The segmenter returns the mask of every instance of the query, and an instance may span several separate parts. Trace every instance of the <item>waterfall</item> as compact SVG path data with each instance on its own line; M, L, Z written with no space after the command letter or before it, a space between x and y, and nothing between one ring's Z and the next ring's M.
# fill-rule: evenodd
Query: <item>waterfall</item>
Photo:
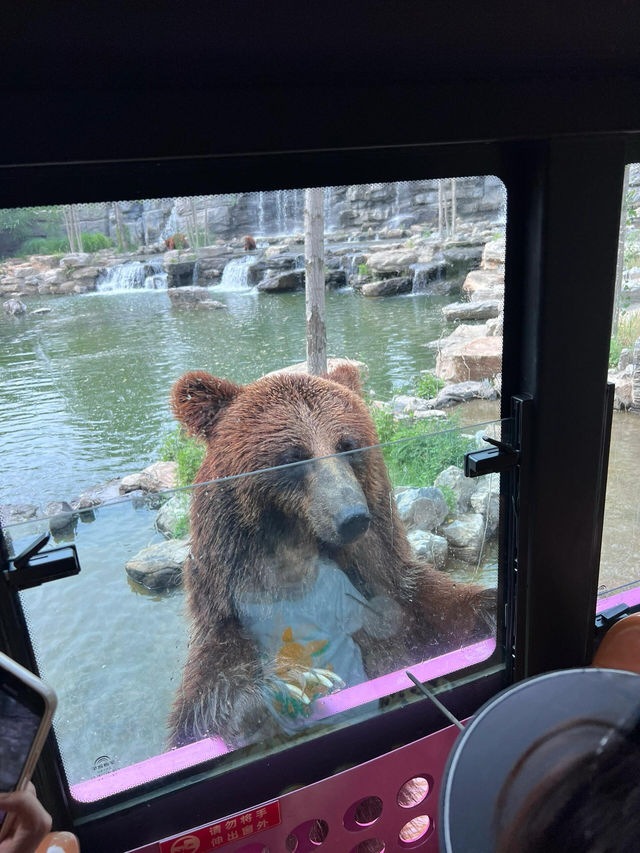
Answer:
M127 262L107 269L99 274L96 284L96 291L105 293L135 290L167 289L167 276L163 271L161 259L143 262L137 261Z
M248 255L243 257L233 259L227 263L224 268L220 284L215 287L215 291L234 292L251 292L252 289L248 280L249 268L257 262L257 257Z
M260 191L258 194L258 232L261 236L265 236L264 204L264 192Z

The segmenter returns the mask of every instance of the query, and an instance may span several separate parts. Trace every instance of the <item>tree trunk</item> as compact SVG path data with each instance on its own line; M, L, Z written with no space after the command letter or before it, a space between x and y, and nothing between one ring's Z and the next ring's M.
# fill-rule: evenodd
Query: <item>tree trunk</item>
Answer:
M122 213L118 202L114 202L114 215L118 247L120 252L124 252L128 248L125 241L125 234Z
M624 171L622 202L619 231L619 237L616 272L612 326L612 338L616 336L618 330L623 282L624 256L626 223L628 208L628 203L627 199L629 182L629 172L630 168L627 164Z
M305 190L305 208L304 212L305 234L306 319L307 351L307 371L314 376L326 373L327 367L325 312L324 238L324 221L323 212L324 192L323 188L313 188Z
M71 204L71 211L75 236L76 240L76 244L80 253L84 250L77 212L76 206Z
M451 182L451 238L454 239L456 234L456 179L452 177Z
M193 237L192 246L195 250L199 250L199 238L196 205L195 199L191 197L190 202L191 215L193 230Z
M444 223L443 214L444 202L442 185L442 181L440 179L438 182L438 219L439 239L442 240L444 236L443 227Z
M70 252L74 254L77 250L76 247L74 230L72 221L71 206L68 205L63 207L63 218L66 232L69 243Z

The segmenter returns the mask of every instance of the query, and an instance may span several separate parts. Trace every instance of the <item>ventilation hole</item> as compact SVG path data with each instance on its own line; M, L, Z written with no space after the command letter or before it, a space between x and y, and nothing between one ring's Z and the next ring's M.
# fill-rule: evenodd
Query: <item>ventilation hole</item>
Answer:
M351 853L384 853L386 847L385 842L377 838L372 839L368 839L359 843L357 846L352 849Z
M286 853L295 853L298 847L298 841L297 837L293 834L289 834L285 841L285 847Z
M329 830L327 822L318 818L317 820L314 820L309 830L308 836L311 843L317 846L321 845L326 840Z
M382 815L383 804L382 800L376 796L371 796L362 800L354 807L353 818L358 827L366 827L372 825Z
M397 799L397 804L403 808L409 808L417 805L423 801L428 795L431 789L432 783L431 777L423 776L416 776L406 781L401 787L398 792Z
M399 836L399 842L401 847L406 848L410 848L422 843L430 835L434 828L434 824L428 815L419 815L404 825L400 831Z

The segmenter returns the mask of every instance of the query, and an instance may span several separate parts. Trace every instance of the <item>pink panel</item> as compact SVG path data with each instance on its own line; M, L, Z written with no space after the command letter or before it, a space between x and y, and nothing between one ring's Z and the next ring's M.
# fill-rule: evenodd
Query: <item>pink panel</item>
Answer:
M70 790L73 798L81 802L93 802L152 780L162 778L173 772L193 766L228 752L226 745L218 738L210 738L151 758L119 770L73 785ZM403 669L344 690L317 701L313 719L319 720L402 690L414 688ZM419 680L426 682L488 659L496 648L495 640L489 639L416 665L410 668Z
M310 853L317 850L329 853L360 853L358 846L366 840L377 839L385 845L378 853L405 853L409 850L418 850L422 853L437 853L438 847L436 823L441 780L448 755L458 732L457 727L451 726L408 745L280 798L281 824L240 841L226 841L226 836L215 846L207 842L198 848L190 846L183 836L190 832L186 826L183 834L136 849L129 853L160 853L167 850L176 853L197 849L198 853L209 853L220 848L225 853L293 853L294 848L290 836L294 834L297 842L295 853ZM431 783L425 800L407 808L400 807L397 802L398 792L404 783L415 777L424 777ZM430 818L430 828L424 836L405 843L400 840L400 832L407 823L421 815ZM379 817L375 817L379 809L372 808L370 818L376 818L367 826L359 825L357 806L362 800L374 797L382 801ZM324 822L328 830L324 842L318 843L318 821ZM219 816L212 814L212 820L220 820ZM221 820L234 819L231 815Z

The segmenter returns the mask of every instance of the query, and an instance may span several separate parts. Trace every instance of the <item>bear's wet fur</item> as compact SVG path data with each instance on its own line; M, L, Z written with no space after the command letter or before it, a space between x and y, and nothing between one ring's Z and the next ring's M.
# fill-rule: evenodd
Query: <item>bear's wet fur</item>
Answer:
M191 629L190 644L182 680L169 721L171 746L179 746L207 736L219 736L231 747L277 733L277 725L266 705L265 692L274 669L262 663L256 642L240 623L235 603L248 595L273 601L281 584L301 582L309 565L319 556L332 560L367 601L387 602L400 613L393 638L377 638L361 629L354 636L369 678L424 660L490 634L489 624L495 613L495 592L452 582L446 575L414 559L402 524L397 515L393 491L369 411L363 399L358 367L346 364L324 377L284 373L266 376L244 387L197 370L177 380L170 393L173 412L189 433L206 441L206 455L195 481L191 513L191 554L183 572Z
M248 235L244 237L244 251L252 251L256 249L256 241L252 236Z

